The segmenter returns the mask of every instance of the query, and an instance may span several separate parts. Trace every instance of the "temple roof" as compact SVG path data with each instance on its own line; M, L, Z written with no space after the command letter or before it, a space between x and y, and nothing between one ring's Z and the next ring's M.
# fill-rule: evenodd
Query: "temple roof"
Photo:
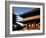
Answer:
M26 13L24 13L18 16L20 16L24 18L37 15L40 15L40 8L37 8L33 10Z

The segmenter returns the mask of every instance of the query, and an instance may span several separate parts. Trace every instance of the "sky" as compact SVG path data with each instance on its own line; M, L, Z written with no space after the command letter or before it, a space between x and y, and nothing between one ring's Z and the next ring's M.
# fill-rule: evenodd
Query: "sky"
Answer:
M21 14L25 13L29 11L32 11L34 8L22 7L13 7L12 12L13 10L13 13L17 15L17 21L22 20L24 19L18 15Z

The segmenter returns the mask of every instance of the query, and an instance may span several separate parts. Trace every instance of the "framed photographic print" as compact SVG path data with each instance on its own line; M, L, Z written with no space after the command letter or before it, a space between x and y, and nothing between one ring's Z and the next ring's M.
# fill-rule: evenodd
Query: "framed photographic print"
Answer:
M28 2L24 2L10 1L6 1L5 4L5 10L6 8L5 12L5 16L6 20L5 18L6 22L4 23L6 23L5 27L6 25L5 30L6 31L5 34L6 32L5 36L8 37L22 36L36 35L44 35L44 3L38 3Z

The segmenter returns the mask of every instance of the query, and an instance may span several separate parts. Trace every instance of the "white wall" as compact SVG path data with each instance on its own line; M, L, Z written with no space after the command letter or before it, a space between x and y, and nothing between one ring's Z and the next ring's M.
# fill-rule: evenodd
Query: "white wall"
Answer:
M0 0L0 38L4 38L5 35L5 3L4 0ZM40 35L40 36L25 36L25 37L16 37L16 38L46 38L46 30L45 30L45 35ZM31 1L36 2L37 1L37 2L42 2L42 1L45 2L46 0L16 0L16 1L28 1L28 2L31 2ZM45 24L45 29L46 29L46 24ZM45 10L46 10L46 7L45 7ZM45 13L45 16L46 16L46 13ZM46 3L45 6L46 6ZM46 19L46 17L45 18ZM45 11L46 12L46 11ZM46 20L45 20L46 21Z
M4 38L5 32L5 15L4 17L5 13L4 3L5 5L4 1L0 0L0 38Z

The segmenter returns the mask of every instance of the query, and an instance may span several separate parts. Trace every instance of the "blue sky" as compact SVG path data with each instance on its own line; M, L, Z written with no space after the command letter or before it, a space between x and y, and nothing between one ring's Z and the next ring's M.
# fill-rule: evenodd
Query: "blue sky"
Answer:
M35 8L31 8L23 7L13 7L13 10L12 10L14 14L18 15L21 14L25 13L29 11L31 11ZM23 18L19 16L17 16L17 20L22 20Z
M14 13L15 14L19 15L20 14L25 13L29 11L31 11L35 8L31 8L23 7L13 7Z

